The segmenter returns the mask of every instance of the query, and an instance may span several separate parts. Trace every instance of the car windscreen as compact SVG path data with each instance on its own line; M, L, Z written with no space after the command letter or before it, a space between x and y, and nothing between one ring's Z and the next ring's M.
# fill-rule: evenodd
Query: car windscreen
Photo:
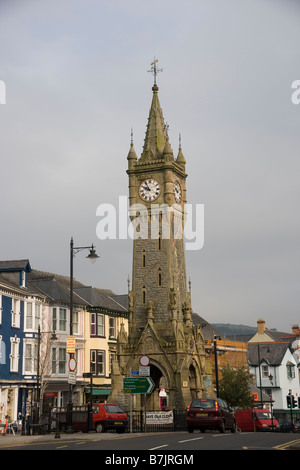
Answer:
M256 412L256 415L257 419L272 419L271 413L267 411L263 412Z
M122 409L119 406L115 405L104 405L104 409L109 413L124 413Z
M215 408L215 400L213 399L201 399L197 400L193 400L190 407L193 408L201 408L205 409L210 408Z

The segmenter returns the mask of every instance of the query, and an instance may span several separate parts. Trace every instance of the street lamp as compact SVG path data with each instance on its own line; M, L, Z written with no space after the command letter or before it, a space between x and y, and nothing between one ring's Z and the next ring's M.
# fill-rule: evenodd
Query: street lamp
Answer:
M216 335L214 335L214 349L215 363L215 367L216 385L216 395L218 399L219 397L219 385L218 372L218 368L217 351L217 339L221 340L221 337Z
M87 247L74 247L73 236L70 242L70 336L74 335L73 334L73 259L75 255L82 250L89 249L90 251L89 255L86 257L93 263L100 257L97 255L93 244ZM73 405L72 386L69 382L69 399L67 409L67 432L72 434L72 411ZM70 358L74 357L74 353L70 353Z

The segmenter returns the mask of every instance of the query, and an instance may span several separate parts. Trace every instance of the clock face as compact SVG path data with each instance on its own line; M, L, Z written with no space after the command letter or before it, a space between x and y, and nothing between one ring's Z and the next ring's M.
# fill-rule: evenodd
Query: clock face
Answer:
M175 200L178 204L181 200L181 187L179 182L177 181L175 181L174 184L174 194Z
M146 201L152 201L156 199L159 196L160 192L160 188L159 184L156 180L152 179L146 179L141 185L139 191L141 198L145 200Z

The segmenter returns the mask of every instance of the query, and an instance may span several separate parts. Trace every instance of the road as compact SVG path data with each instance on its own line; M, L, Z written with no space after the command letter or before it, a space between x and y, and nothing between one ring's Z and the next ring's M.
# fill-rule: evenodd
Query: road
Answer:
M214 432L207 432L203 434L197 432L190 434L187 432L174 432L168 433L124 434L125 435L107 434L103 435L94 433L86 434L75 434L68 437L62 434L59 439L55 439L53 435L47 436L39 436L39 439L31 441L29 436L25 442L13 440L6 441L4 436L0 442L0 450L89 450L99 450L106 451L108 455L122 456L123 450L128 456L132 450L132 455L136 455L134 451L143 451L143 455L160 455L165 454L175 455L187 452L191 455L195 451L212 451L216 450L221 451L272 450L285 450L290 448L294 448L300 449L300 435L295 434L275 433L227 433L222 434ZM197 458L197 452L193 456Z

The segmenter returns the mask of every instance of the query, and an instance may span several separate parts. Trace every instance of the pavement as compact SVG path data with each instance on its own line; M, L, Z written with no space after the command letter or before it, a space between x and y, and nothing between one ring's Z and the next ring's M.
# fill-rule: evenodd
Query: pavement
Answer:
M58 438L55 432L45 434L29 435L22 435L20 431L15 434L11 433L5 435L0 433L0 447L14 446L30 444L37 442L57 441L64 440L64 441L69 440L109 440L118 439L122 436L131 437L136 437L137 433L132 434L128 433L122 434L111 432L104 433L88 432L60 433Z

